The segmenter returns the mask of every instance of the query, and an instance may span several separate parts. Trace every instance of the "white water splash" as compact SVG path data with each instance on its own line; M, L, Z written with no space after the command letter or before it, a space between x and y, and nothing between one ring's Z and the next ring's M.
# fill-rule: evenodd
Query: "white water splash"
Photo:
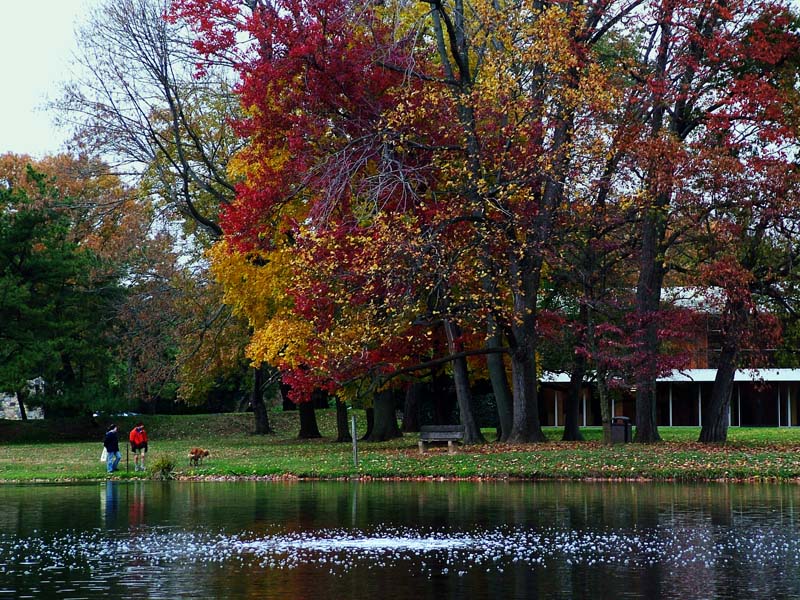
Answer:
M120 533L98 531L77 533L61 532L56 536L33 535L29 537L0 536L0 575L26 574L65 569L107 570L109 565L124 563L164 565L238 562L265 568L290 569L305 565L318 565L335 572L345 572L358 566L366 568L411 565L429 575L433 574L431 566L420 567L421 562L435 563L439 573L465 573L475 568L501 570L514 563L546 567L552 561L565 562L570 565L644 567L659 564L672 568L690 565L709 566L730 561L753 567L781 564L790 569L800 569L800 539L792 533L775 528L725 532L692 528L675 528L640 531L585 531L554 528L527 529L510 527L466 533L402 530L385 527L368 532L353 530L326 530L280 533L269 535L247 532L234 535L206 532L184 532L171 529L153 529Z

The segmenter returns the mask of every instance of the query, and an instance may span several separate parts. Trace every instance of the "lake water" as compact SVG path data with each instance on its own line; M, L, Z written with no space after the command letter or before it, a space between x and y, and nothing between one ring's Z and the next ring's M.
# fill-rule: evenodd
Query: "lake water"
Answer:
M503 483L185 482L107 482L76 485L0 485L0 598L174 598L321 599L572 598L723 598L771 599L800 598L800 486L755 484L551 483Z

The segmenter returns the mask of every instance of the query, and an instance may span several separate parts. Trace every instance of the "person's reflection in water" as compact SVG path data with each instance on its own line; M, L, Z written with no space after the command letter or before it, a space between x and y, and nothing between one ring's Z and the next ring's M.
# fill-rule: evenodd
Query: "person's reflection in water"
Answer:
M135 481L129 484L132 494L128 506L129 526L134 527L143 525L144 521L145 491L145 482L139 481Z
M104 524L107 526L113 526L117 518L118 502L118 484L108 480L105 484L105 489L101 488L101 508Z

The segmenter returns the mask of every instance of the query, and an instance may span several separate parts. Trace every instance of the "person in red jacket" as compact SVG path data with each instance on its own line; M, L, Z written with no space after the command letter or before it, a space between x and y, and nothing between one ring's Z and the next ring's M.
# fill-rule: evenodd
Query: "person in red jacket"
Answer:
M142 422L140 422L130 431L129 439L131 450L134 455L135 471L145 471L145 459L148 448L148 438Z

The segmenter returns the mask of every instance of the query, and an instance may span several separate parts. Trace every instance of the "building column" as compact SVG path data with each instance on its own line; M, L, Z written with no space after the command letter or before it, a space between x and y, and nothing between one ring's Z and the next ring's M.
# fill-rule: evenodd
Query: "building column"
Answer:
M585 387L582 391L582 406L583 422L583 426L586 427L587 425L587 421L586 398L586 391Z
M559 393L556 389L554 396L554 417L555 427L559 426L558 420L559 404L558 399L559 401Z
M672 427L673 425L673 384L674 383L670 382L668 390L669 390L669 426Z
M698 426L702 427L702 387L700 383L698 383Z
M742 426L741 419L741 387L740 383L739 385L733 384L736 385L737 393L737 397L738 419L738 426L740 427Z

